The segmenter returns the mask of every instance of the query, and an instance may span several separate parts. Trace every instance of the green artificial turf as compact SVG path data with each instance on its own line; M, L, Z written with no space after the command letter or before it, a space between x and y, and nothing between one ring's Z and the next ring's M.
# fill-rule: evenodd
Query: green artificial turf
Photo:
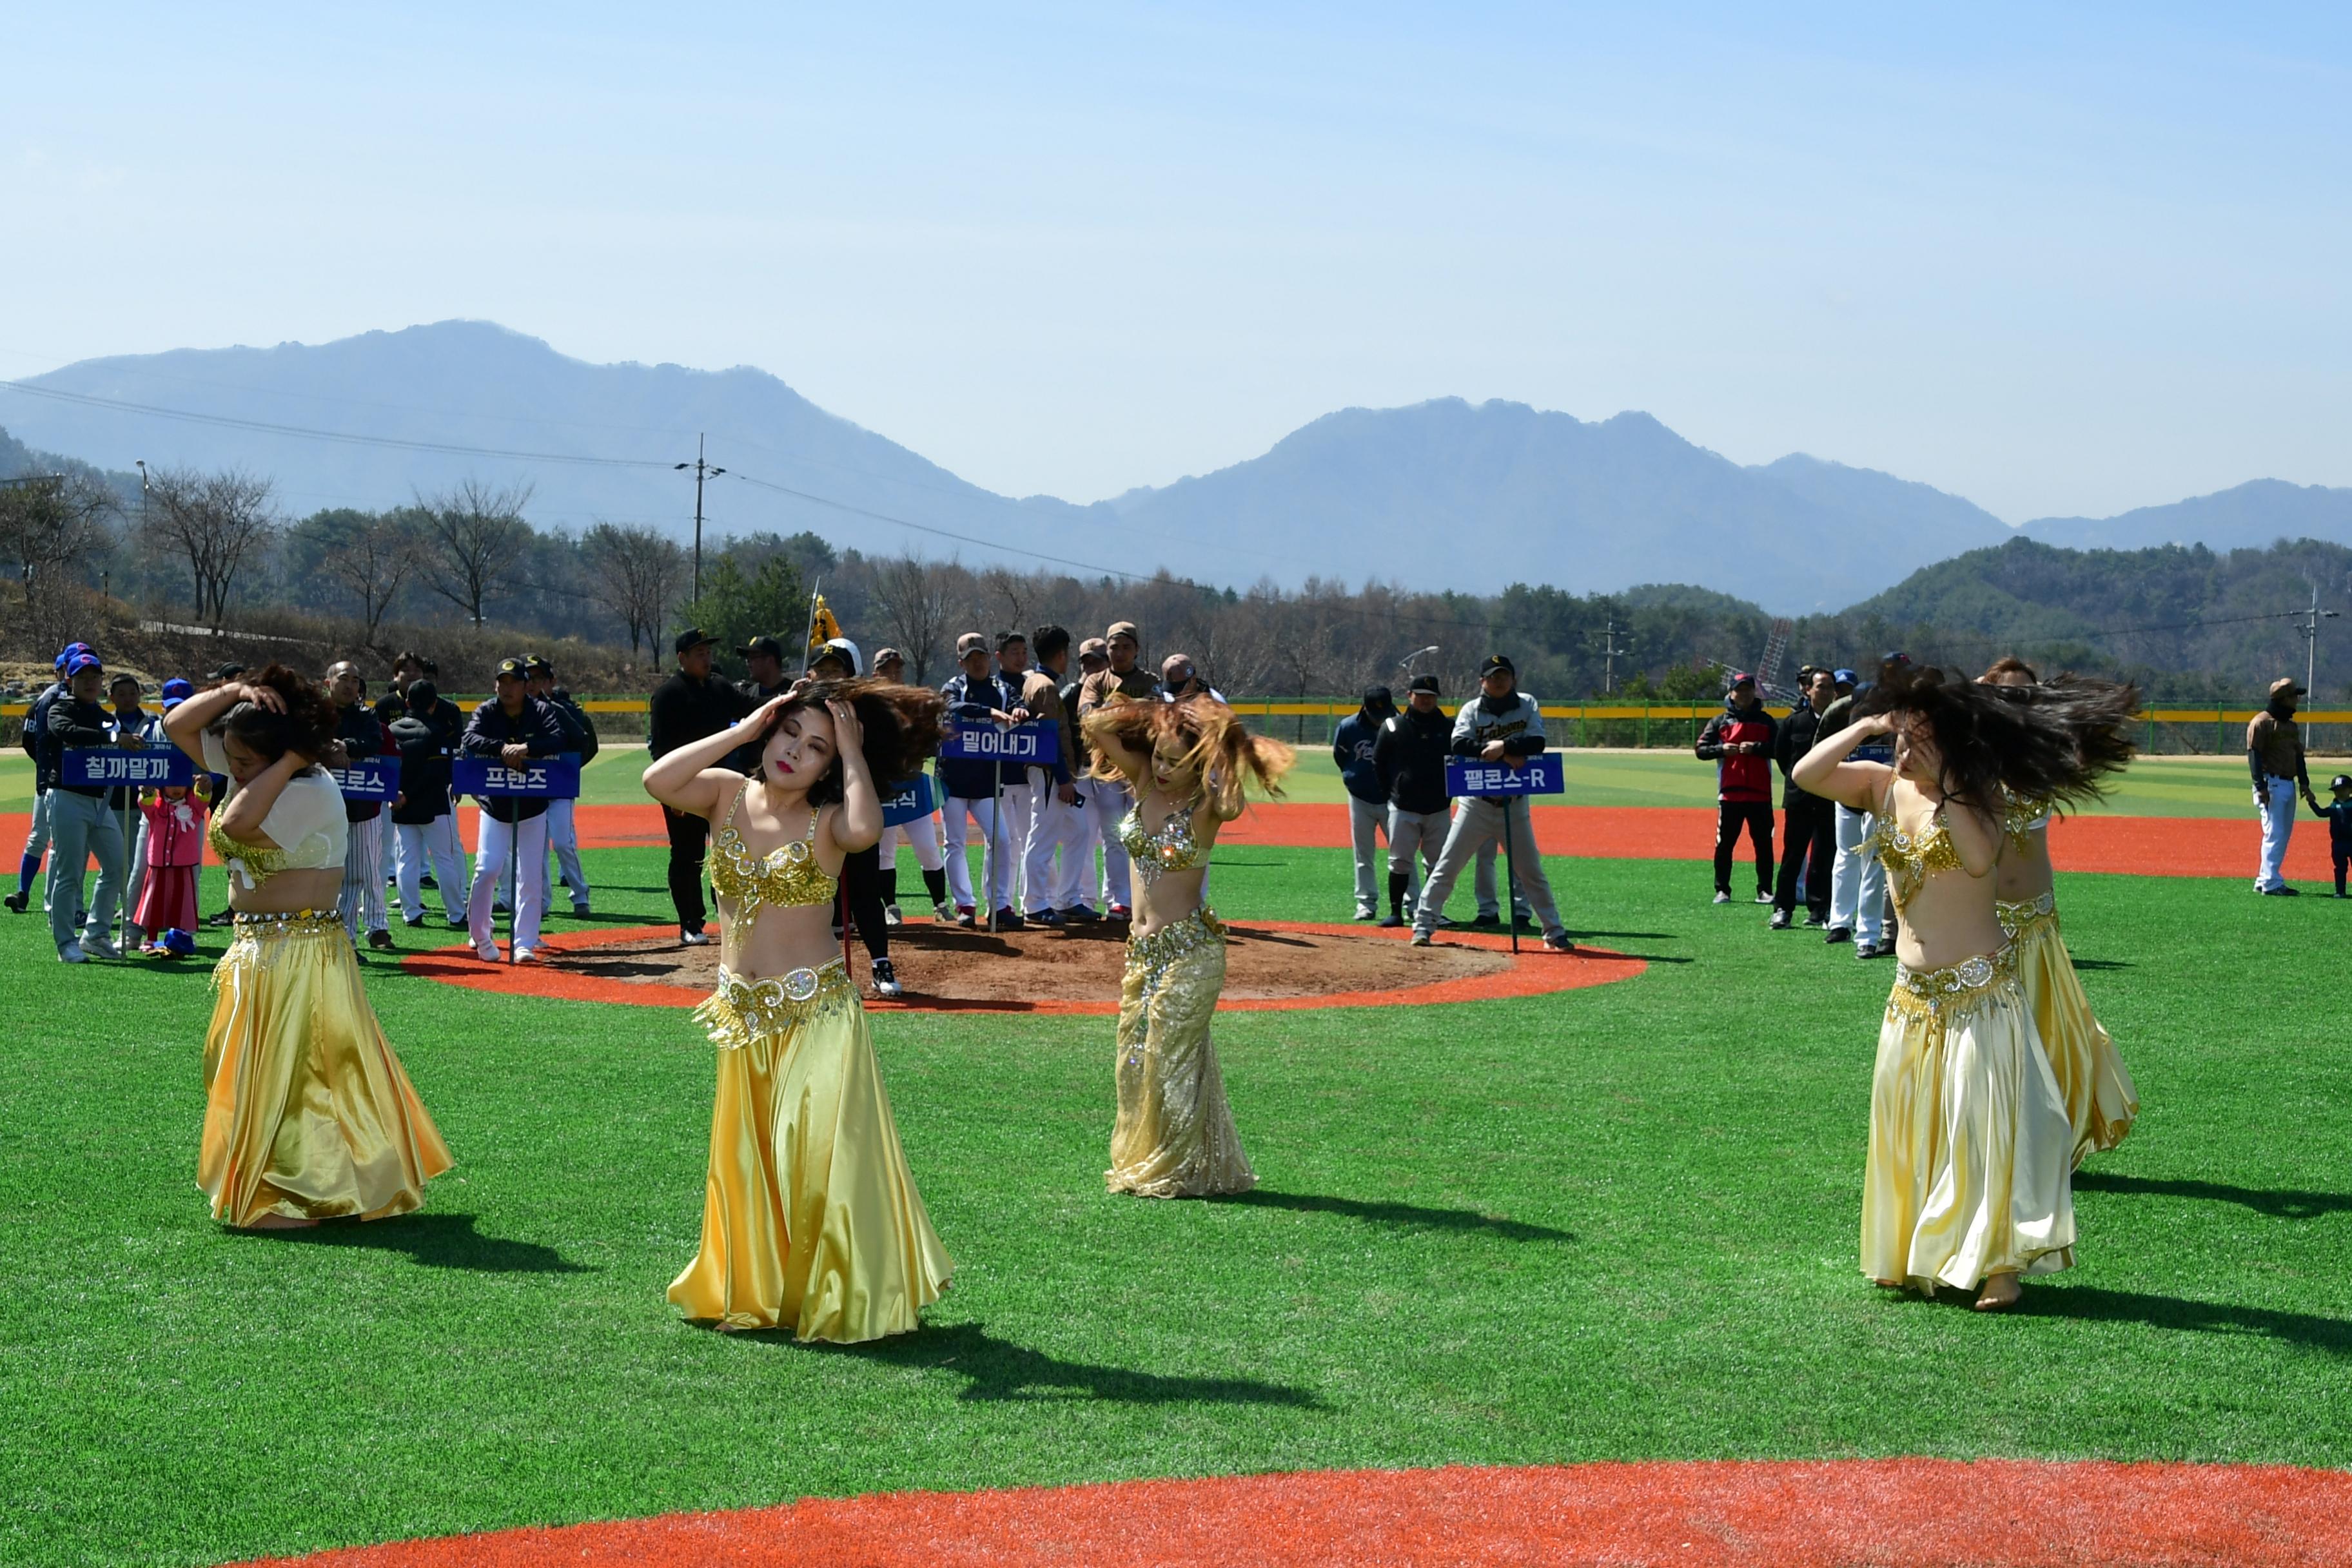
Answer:
M2003 1320L1877 1292L1856 1273L1856 1227L1871 1056L1888 973L1741 905L1714 908L1703 864L1553 860L1564 912L1583 936L1652 962L1633 981L1547 998L1422 1008L1230 1014L1217 1030L1234 1110L1264 1188L1243 1202L1164 1204L1105 1196L1100 1181L1112 1109L1110 1019L877 1016L875 1031L908 1156L958 1273L921 1333L864 1349L814 1348L681 1325L662 1292L695 1248L713 1068L687 1013L474 994L372 963L373 1001L459 1161L415 1217L288 1237L224 1233L194 1186L207 977L198 966L56 965L37 915L0 921L0 1563L194 1563L405 1536L849 1493L1295 1468L1618 1458L1937 1454L2352 1462L2352 1200L2341 977L2352 903L2255 899L2236 881L2069 876L2060 893L2088 988L2137 1077L2147 1110L2130 1140L2079 1179L2080 1264ZM1217 858L1215 900L1231 918L1344 919L1349 878L1343 852L1234 846ZM591 852L602 915L665 920L659 851Z

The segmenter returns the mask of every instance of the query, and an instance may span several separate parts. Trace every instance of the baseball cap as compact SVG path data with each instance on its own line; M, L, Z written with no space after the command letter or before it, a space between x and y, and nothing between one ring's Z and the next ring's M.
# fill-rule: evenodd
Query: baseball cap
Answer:
M1756 679L1752 673L1745 671L1733 671L1730 676L1729 686L1735 688L1743 685L1752 686L1756 684Z
M2352 774L2339 773L2328 780L2331 792L2340 792L2352 789Z
M420 678L407 687L405 696L407 701L412 708L431 708L438 700L438 693L434 682L427 679Z
M116 672L110 681L110 689L127 682L135 688L140 685L138 678L133 674L126 670Z
M519 658L508 658L500 661L496 669L496 678L500 679L511 678L518 679L527 679L529 672L528 665L525 659Z
M1011 644L1017 642L1026 646L1027 642L1027 635L1016 628L1000 633L995 641L995 647L1000 652Z
M211 672L207 678L216 682L231 680L243 674L246 668L240 663L232 662L224 664Z
M1107 639L1100 637L1091 637L1083 640L1078 646L1077 654L1081 659L1090 657L1107 658Z
M169 952L175 956L193 956L196 951L196 941L193 932L178 928L172 928L165 931L161 940L161 945Z
M1912 662L1908 654L1901 650L1891 650L1883 655L1881 664L1908 665Z
M88 669L103 668L101 660L93 653L84 651L74 654L66 663L65 673L69 679Z
M697 647L716 643L719 639L705 633L699 627L689 627L677 634L674 641L674 652L681 655Z
M1840 684L1850 685L1856 684L1858 679L1854 670L1847 668L1838 668L1832 671L1833 680Z
M1123 636L1140 644L1139 629L1135 622L1122 620L1112 623L1107 630L1104 641L1107 648L1108 641Z
M179 678L173 678L163 682L160 692L163 700L170 701L184 700L194 695L194 687L188 680Z
M1196 672L1193 663L1190 657L1182 654L1172 654L1163 660L1161 670L1163 680L1181 679L1190 679Z
M826 640L812 661L812 665L829 657L843 662L849 676L855 677L862 673L860 651L853 641L845 637L837 637Z
M874 668L878 668L894 661L903 663L904 656L895 647L887 646L877 649L873 660Z
M1439 693L1441 689L1438 678L1433 674L1416 675L1410 683L1408 691L1426 691L1434 695Z
M1478 667L1477 677L1482 679L1491 674L1498 672L1509 674L1516 678L1516 667L1508 657L1495 653L1487 657Z
M2274 699L2282 695L2302 696L2307 693L2307 689L2293 681L2291 678L2281 678L2271 684L2268 689L2270 697Z
M744 658L762 656L776 658L780 663L783 657L783 647L780 640L772 636L760 635L752 637L740 651Z
M1393 706L1393 697L1390 688L1384 685L1375 684L1363 689L1361 701L1366 706Z
M959 659L974 652L988 652L988 644L985 636L978 632L969 632L959 637L957 643L957 652Z
M523 661L526 672L531 676L543 675L552 676L555 668L550 661L542 656L534 654L525 658Z

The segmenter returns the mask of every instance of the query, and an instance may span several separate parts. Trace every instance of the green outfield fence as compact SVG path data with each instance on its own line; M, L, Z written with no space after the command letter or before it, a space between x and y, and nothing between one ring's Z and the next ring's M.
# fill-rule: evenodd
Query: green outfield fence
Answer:
M1578 747L1678 750L1692 747L1707 720L1722 710L1721 705L1547 704L1540 707L1557 739ZM2143 750L2154 754L2238 756L2243 753L2245 728L2259 708L2158 707L2143 711ZM1234 711L1257 720L1267 732L1300 743L1328 742L1333 722L1358 710L1355 700L1245 700L1234 702ZM649 704L644 697L581 698L601 735L617 740L643 740ZM2352 754L2352 710L2311 710L2303 713L2308 749L2316 754ZM0 743L16 743L28 703L0 703ZM453 696L451 700L467 710L482 700L479 696ZM1788 709L1769 710L1783 717Z

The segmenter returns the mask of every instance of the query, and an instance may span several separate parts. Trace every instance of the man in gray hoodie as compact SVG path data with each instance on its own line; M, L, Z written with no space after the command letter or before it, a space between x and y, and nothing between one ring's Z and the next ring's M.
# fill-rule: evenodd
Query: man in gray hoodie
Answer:
M1507 822L1515 862L1514 892L1528 900L1542 928L1544 946L1558 952L1574 948L1558 914L1534 837L1528 796L1464 797L1458 800L1444 847L1423 888L1415 913L1412 942L1428 946L1454 884L1483 846L1504 840ZM1455 756L1517 766L1547 749L1542 719L1538 701L1517 689L1515 666L1507 657L1494 654L1478 669L1481 695L1463 707L1454 725L1452 749Z

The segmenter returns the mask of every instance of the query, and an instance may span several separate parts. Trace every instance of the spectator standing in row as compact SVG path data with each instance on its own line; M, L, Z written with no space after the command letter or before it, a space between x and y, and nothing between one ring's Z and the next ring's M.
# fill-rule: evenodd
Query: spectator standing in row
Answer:
M112 959L122 955L110 938L125 878L126 848L121 820L110 809L107 787L68 784L60 774L51 787L48 910L52 936L62 962L79 964L92 956ZM95 654L81 651L67 664L67 689L49 708L44 721L44 741L59 758L68 751L141 746L139 739L118 737L100 698L106 684L102 664ZM87 920L79 922L85 870L93 855L100 864L99 880L87 906Z
M903 922L898 896L896 852L902 842L914 850L936 919L944 924L951 920L939 816L935 812L886 826L880 839L878 866L882 877L886 921L893 926ZM895 684L905 684L906 673L904 656L895 647L884 647L875 655L874 672L877 679ZM876 781L886 794L912 781Z
M2295 896L2298 889L2284 881L2283 869L2294 825L2298 796L2320 809L2309 782L2304 742L2295 715L2305 689L2285 677L2271 684L2266 707L2250 721L2247 732L2247 756L2252 774L2254 803L2263 821L2261 853L2253 890L2272 896Z
M68 692L67 668L79 656L89 651L87 644L69 643L54 660L55 680L33 699L22 731L21 744L35 764L35 800L30 828L20 862L18 888L4 900L14 912L26 913L34 879L40 873L52 839L50 791L55 785L59 765L47 738L46 722L48 713ZM46 879L44 882L45 914L47 910Z
M1116 770L1097 757L1089 776L1095 781L1088 809L1097 812L1095 831L1101 836L1103 872L1102 891L1110 918L1123 921L1129 918L1130 873L1128 855L1118 840L1118 825L1134 809L1133 791ZM1141 650L1139 626L1129 621L1112 622L1105 636L1105 668L1082 680L1079 719L1113 700L1150 700L1158 694L1157 682L1137 663Z
M375 717L386 732L388 749L397 749L389 739L393 723L407 712L407 691L416 679L428 679L424 658L413 650L405 650L395 656L386 693L374 705ZM387 808L375 819L381 842L380 856L388 889L398 889L401 844L392 808Z
M997 811L997 793L1003 783L1003 763L991 759L950 758L942 754L936 763L942 803L946 869L957 924L969 928L979 924L983 899L998 929L1020 929L1023 922L1011 907L1013 886L1010 848ZM980 632L969 632L958 637L959 673L941 688L950 720L958 725L1012 724L1018 700L1008 685L992 672L988 639ZM970 826L979 825L984 845L981 887L975 893L967 850Z
M1723 712L1709 720L1695 747L1698 758L1717 761L1718 768L1718 828L1714 855L1715 904L1731 903L1730 879L1737 841L1744 826L1751 841L1758 885L1756 902L1769 905L1773 900L1771 777L1778 726L1759 698L1754 677L1745 672L1735 673Z
M408 686L404 713L389 724L388 732L401 757L400 787L388 815L399 843L397 888L404 923L414 929L425 920L423 894L428 868L449 927L466 927L469 887L454 812L451 759L462 740L462 731L450 729L442 710L455 710L440 699L433 681L420 678Z
M1565 952L1573 946L1559 916L1533 833L1528 796L1463 797L1458 801L1443 849L1418 900L1412 939L1413 945L1429 945L1454 886L1483 845L1511 837L1515 896L1524 897L1540 924L1546 948ZM1547 748L1539 703L1517 689L1515 665L1507 656L1492 655L1479 668L1481 696L1465 704L1456 718L1451 739L1453 755L1517 768Z
M1372 761L1387 803L1386 834L1389 845L1387 887L1389 911L1379 923L1391 930L1405 925L1407 903L1418 903L1417 873L1424 867L1433 872L1447 833L1446 760L1452 753L1453 721L1441 710L1439 679L1433 675L1420 675L1411 681L1406 707L1383 721L1375 738Z
M1332 755L1348 795L1354 872L1355 920L1366 922L1379 918L1376 868L1389 809L1388 794L1373 754L1382 726L1398 712L1389 688L1378 684L1365 689L1357 712L1340 720L1333 731Z
M1223 695L1199 675L1196 666L1189 655L1178 653L1168 657L1162 663L1160 694L1164 701L1180 701L1192 696L1202 695L1222 703L1225 701Z
M1780 726L1773 756L1782 773L1783 843L1770 928L1782 931L1790 927L1801 873L1808 927L1825 927L1829 920L1835 854L1834 803L1804 791L1788 774L1820 736L1821 711L1835 700L1835 683L1832 671L1811 668L1800 674L1806 682L1796 706Z
M513 902L512 958L517 963L535 961L548 894L547 801L544 797L493 796L483 799L468 910L469 936L478 956L490 963L498 960L492 904L500 876L511 858L520 881ZM510 769L526 768L531 760L557 755L564 750L564 735L551 709L530 697L525 660L509 657L498 666L495 695L478 706L469 721L460 749L466 755L498 762Z
M1076 733L1071 711L1061 697L1073 639L1066 628L1051 625L1036 628L1030 647L1036 664L1025 673L1019 695L1022 707L1034 721L1051 723L1055 731L1056 758L1050 766L1032 765L1026 770L1034 812L1024 851L1024 916L1032 922L1054 927L1066 923L1060 894L1072 879L1071 867L1084 801L1073 772Z
M1867 847L1875 822L1873 815L1838 803L1834 810L1836 853L1832 879L1831 926L1823 936L1826 943L1853 942L1856 959L1868 960L1894 951L1893 936L1887 930L1885 867ZM1853 709L1863 689L1852 670L1841 668L1833 673L1839 695L1822 713L1819 735L1825 740L1853 721ZM1892 739L1875 734L1856 746L1850 758L1893 766ZM1889 656L1889 662L1908 663L1898 654Z
M1068 841L1063 851L1063 869L1054 901L1066 924L1091 924L1103 918L1095 906L1097 896L1097 851L1105 847L1116 823L1105 821L1104 781L1090 775L1087 749L1076 723L1087 679L1108 668L1107 642L1095 637L1078 644L1076 672L1068 672L1058 694L1066 717L1065 731L1071 742L1068 753L1075 797L1071 809Z
M381 831L375 825L383 811L382 802L344 796L344 814L348 826L348 845L338 910L356 945L363 937L369 947L386 951L394 945L388 928ZM336 734L349 760L357 761L381 756L392 749L389 735L364 700L365 684L353 663L347 660L331 665L327 673L328 695L338 711Z
M1001 784L998 801L1000 827L1004 838L1010 875L1008 906L1019 911L1024 902L1026 846L1037 814L1039 793L1030 766L1009 760L1000 765ZM1027 637L1016 629L1001 633L995 642L998 678L1014 700L1010 710L1015 723L1026 723L1038 715L1027 705L1026 693L1032 671Z
M677 670L656 689L649 703L648 750L650 760L724 730L751 711L749 699L712 675L712 638L697 628L688 628L673 640ZM664 806L664 817L669 843L668 886L684 945L704 945L709 941L704 931L708 917L703 881L709 824L706 817Z
M110 808L123 825L128 847L126 876L121 908L128 921L123 945L134 949L144 947L144 934L135 919L143 888L148 848L146 819L141 808L142 790L137 786L119 786L110 793ZM109 684L110 720L118 742L127 736L143 747L165 745L160 717L146 711L141 704L142 688L137 677L126 671L115 673Z
M547 705L562 732L564 752L576 755L583 772L598 753L601 745L591 719L566 689L557 685L557 672L550 660L535 654L525 660L529 691L533 700ZM573 916L583 918L591 914L591 893L580 857L573 798L550 799L547 811L549 845L559 867L561 884L569 890Z

